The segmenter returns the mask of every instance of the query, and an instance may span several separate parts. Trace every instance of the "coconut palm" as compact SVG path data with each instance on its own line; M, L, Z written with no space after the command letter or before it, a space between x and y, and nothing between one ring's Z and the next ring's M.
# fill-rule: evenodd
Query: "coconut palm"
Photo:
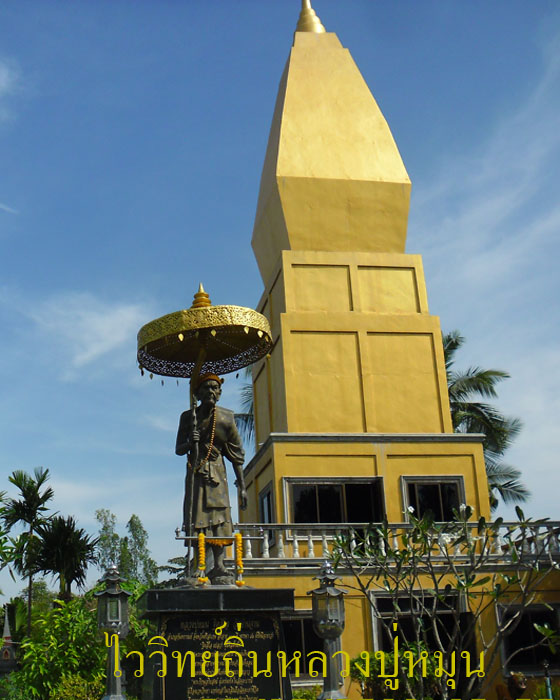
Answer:
M245 383L241 386L240 397L240 401L242 412L235 414L235 420L239 431L242 436L248 443L254 439L255 433L254 406L253 389L251 378L252 369L250 365L243 371L246 379Z
M521 429L522 425L520 419L504 416L492 405L476 400L480 398L497 398L496 385L510 376L506 371L492 369L487 370L472 366L465 371L454 371L455 354L464 344L465 338L456 330L443 335L443 343L452 422L455 432L474 433L482 433L484 437L483 445L491 506L494 510L498 504L498 496L505 503L525 502L531 494L520 480L521 474L520 470L503 462L501 458Z
M27 526L27 531L20 536L16 543L14 555L14 566L20 575L28 576L27 625L27 635L31 634L31 620L32 598L33 575L35 571L33 562L36 545L35 530L44 521L43 514L47 509L46 503L52 499L54 495L53 489L44 485L49 480L49 470L42 467L36 467L33 477L22 470L15 470L9 478L10 483L19 488L20 498L9 498L4 500L2 519L5 526L9 529L18 524L23 524Z
M71 587L74 582L81 588L85 583L88 564L97 562L96 549L98 538L93 539L82 528L78 528L75 519L71 516L66 517L56 516L36 527L41 542L34 561L36 571L57 576L59 581L59 590L61 598L68 600L71 596Z

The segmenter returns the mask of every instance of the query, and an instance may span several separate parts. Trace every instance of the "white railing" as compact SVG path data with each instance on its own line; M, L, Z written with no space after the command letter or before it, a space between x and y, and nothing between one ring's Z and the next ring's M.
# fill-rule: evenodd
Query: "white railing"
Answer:
M243 535L244 562L247 569L271 569L279 567L303 571L307 567L315 567L331 554L337 536L345 538L351 549L361 548L363 534L376 527L368 523L329 523L289 524L239 523L234 528ZM560 522L550 521L543 524L525 526L523 531L516 522L504 522L496 530L491 539L485 543L485 552L490 566L511 564L513 550L516 558L534 559L538 557L560 563ZM382 552L402 547L402 535L413 527L410 523L395 523L389 525L388 535L385 540L372 534L372 541ZM435 542L431 554L431 559L444 561L451 556L459 558L464 555L464 545L456 545L444 532ZM481 549L483 545L476 523L468 523L468 535ZM183 533L177 532L177 539L185 539Z

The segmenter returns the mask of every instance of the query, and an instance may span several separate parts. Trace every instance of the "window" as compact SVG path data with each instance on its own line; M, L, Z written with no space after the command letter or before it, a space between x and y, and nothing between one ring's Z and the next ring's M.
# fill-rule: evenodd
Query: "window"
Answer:
M548 661L551 667L560 668L560 660L558 652L552 653L548 645L542 643L543 637L535 628L534 624L547 626L556 631L560 630L558 608L550 609L544 606L533 606L522 611L513 609L504 609L503 614L505 621L518 616L518 620L511 632L505 636L503 644L503 660L509 671L542 671L542 665L544 661Z
M275 523L273 501L272 482L269 482L265 488L259 493L259 517L261 523ZM268 540L271 547L275 541L274 530L268 530Z
M462 478L458 477L453 478L435 477L416 478L403 477L404 487L403 499L406 511L407 507L413 507L415 516L422 517L430 511L437 522L453 520L453 510L459 510L460 503L464 501L464 492Z
M379 650L390 652L393 646L393 641L390 635L391 623L396 621L398 625L397 632L400 639L405 642L411 643L416 641L416 634L419 630L420 639L426 643L428 649L437 650L435 630L445 647L446 641L453 637L456 622L457 618L465 624L464 613L455 610L461 602L455 597L449 597L444 601L437 601L435 605L435 615L431 612L435 602L432 596L424 595L421 600L410 596L399 597L398 602L399 612L395 614L394 600L389 597L375 596L374 601L376 612L376 627L374 637L375 647Z
M418 589L409 595L399 596L396 602L391 596L373 595L373 632L375 649L387 652L393 651L393 634L392 623L397 622L397 633L401 650L405 648L405 643L414 643L418 639L425 644L428 653L443 649L469 652L473 659L476 654L475 636L471 633L475 627L475 621L471 612L465 611L465 599L452 592L437 599ZM455 679L457 684L456 697L464 696L467 680L464 675L459 652Z
M286 619L282 621L284 636L288 658L292 656L295 651L303 652L300 661L300 671L302 676L308 676L308 663L307 654L314 651L324 651L324 643L322 639L317 636L314 631L311 616L290 619Z
M274 523L273 511L272 488L272 482L269 483L259 494L259 512L260 522L265 523Z
M295 651L300 651L302 654L300 661L300 679L290 674L290 680L295 684L300 680L304 685L312 681L314 685L321 679L321 675L312 679L309 675L309 671L307 654L316 651L325 651L324 646L324 642L314 631L310 612L305 615L301 615L286 619L282 619L282 623L287 655L289 660ZM342 669L340 658L338 656L335 660L335 673L340 673ZM336 651L341 650L340 637L335 642ZM315 670L320 669L320 665L316 664ZM342 684L342 676L339 683Z
M291 486L292 522L297 523L339 523L346 522L361 523L378 522L382 520L384 514L382 484L381 479L351 479L329 479L310 481L295 479L288 479Z

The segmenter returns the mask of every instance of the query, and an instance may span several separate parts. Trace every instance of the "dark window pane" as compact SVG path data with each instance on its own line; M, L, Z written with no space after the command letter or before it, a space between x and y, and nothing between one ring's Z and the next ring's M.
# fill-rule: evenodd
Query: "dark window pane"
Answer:
M261 495L261 522L266 523L273 523L272 514L272 501L271 492L269 491Z
M353 484L349 483L345 485L346 505L346 510L348 522L362 523L379 522L383 519L381 485L380 481L366 483L357 483Z
M456 483L441 483L441 492L443 507L443 520L453 520L453 510L459 511L459 502L458 487Z
M316 499L316 491L315 486L302 484L293 484L294 516L294 523L315 523L319 522L318 517Z
M317 486L318 490L319 504L319 518L318 522L331 522L336 523L343 522L342 499L342 486L331 484L321 484ZM316 521L307 521L311 523Z
M440 500L440 490L439 485L436 484L416 483L417 503L418 509L416 514L420 517L424 516L429 511L433 512L434 519L440 522L443 518L442 510Z
M300 651L302 654L300 661L300 670L301 674L308 674L308 663L307 654L314 651L324 651L323 642L315 633L311 618L304 618L295 620L284 620L282 621L288 659L292 656L295 651ZM320 665L316 663L315 670L320 669Z
M540 644L542 637L534 627L534 624L547 625L554 630L558 630L558 619L556 610L547 610L543 608L528 610L522 613L520 621L514 630L505 638L504 647L506 660L514 651L518 651L508 665L509 669L531 669L540 670L543 662L547 660L551 666L558 667L560 663L557 653L553 654L547 645ZM531 649L524 648L536 644L540 645ZM506 613L506 617L512 617L513 613Z
M400 641L410 644L419 641L425 644L429 651L439 650L438 637L445 647L449 643L454 631L454 619L452 615L440 614L435 617L427 615L412 615L404 613L397 616L398 627L397 631ZM384 622L388 624L389 629L380 621L381 633L381 650L386 651L392 651L393 642L391 640L390 633L394 635L391 618L385 618ZM403 601L399 605L404 608ZM437 636L434 628L437 627Z
M419 517L419 512L417 499L416 492L416 484L408 481L408 500L409 506L414 509L414 514Z
M382 614L392 613L394 607L392 599L388 597L383 597L379 596L375 601L378 612Z
M304 651L303 640L303 636L302 620L283 620L282 622L284 635L288 657L291 657L295 651Z
M305 652L307 654L313 651L324 651L324 643L322 639L318 637L314 630L311 618L305 618L303 621Z

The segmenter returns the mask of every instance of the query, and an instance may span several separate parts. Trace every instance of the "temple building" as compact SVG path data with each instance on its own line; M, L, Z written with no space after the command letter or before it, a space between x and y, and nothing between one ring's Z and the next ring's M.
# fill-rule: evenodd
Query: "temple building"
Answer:
M473 519L491 516L481 436L453 433L439 317L430 314L421 256L405 252L411 183L390 128L350 54L335 34L326 30L307 0L303 2L290 53L279 86L261 178L252 243L265 290L256 309L268 317L273 335L273 350L253 368L256 454L244 470L250 502L239 523L268 525L262 544L256 543L247 556L246 583L259 587L294 587L297 612L285 624L290 645L305 652L321 648L312 628L308 590L334 534L346 526L387 520L395 524L406 523L411 509L419 517L430 508L437 521L451 520L453 512L466 502L473 508ZM365 596L351 591L346 597L347 622L341 645L351 656L379 647L381 633ZM360 696L355 684L349 695Z

